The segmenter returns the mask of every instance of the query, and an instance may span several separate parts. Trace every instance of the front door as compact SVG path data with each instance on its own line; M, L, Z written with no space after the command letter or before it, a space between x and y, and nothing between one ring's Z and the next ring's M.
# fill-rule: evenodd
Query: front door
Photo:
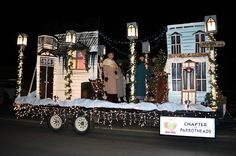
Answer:
M182 73L183 77L182 90L182 103L185 104L195 104L196 102L196 97L195 80L195 62L191 67L189 66L185 66L183 65Z
M41 57L40 60L40 99L49 98L53 98L53 82L54 62L53 58L47 57Z

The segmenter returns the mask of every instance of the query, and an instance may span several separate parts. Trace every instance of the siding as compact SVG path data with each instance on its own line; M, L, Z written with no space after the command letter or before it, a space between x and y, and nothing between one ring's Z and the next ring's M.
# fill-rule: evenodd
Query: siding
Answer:
M200 30L200 31L204 31L205 30L204 26L204 22L199 22L195 23L180 24L172 25L168 25L167 28L168 29L167 34L167 44L168 54L171 54L171 35L176 32L181 34L181 53L195 53L195 33ZM207 38L206 39L207 41Z

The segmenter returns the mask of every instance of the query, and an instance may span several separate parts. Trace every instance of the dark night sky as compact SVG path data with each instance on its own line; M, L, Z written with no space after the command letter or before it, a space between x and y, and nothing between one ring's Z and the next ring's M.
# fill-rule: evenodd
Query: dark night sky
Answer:
M25 4L14 4L18 7L13 8L11 4L5 4L5 8L12 8L10 13L2 10L1 12L2 40L0 56L0 78L16 78L17 66L17 53L16 38L17 34L23 32L28 34L28 46L25 52L25 58L24 76L30 78L32 74L36 57L37 36L41 34L47 34L64 33L66 30L73 29L77 31L88 30L94 30L99 27L100 30L113 38L120 40L126 40L126 22L131 21L136 21L139 25L140 38L151 35L153 33L160 31L161 28L169 24L174 24L192 22L199 22L204 20L204 16L207 15L216 14L218 21L218 34L215 36L217 40L224 40L226 43L226 47L218 49L219 79L220 87L227 92L236 90L236 83L233 83L235 79L231 72L234 71L233 67L236 67L236 55L233 47L232 33L234 32L233 27L231 4L222 2L200 1L189 1L187 4L179 1L169 1L168 3L156 1L156 4L152 4L143 2L138 5L131 7L131 1L123 3L120 1L118 3L114 1L106 6L98 2L95 3L91 1L83 4L66 3L57 2L57 6L47 5L42 0L40 4L29 4L32 6L27 6Z

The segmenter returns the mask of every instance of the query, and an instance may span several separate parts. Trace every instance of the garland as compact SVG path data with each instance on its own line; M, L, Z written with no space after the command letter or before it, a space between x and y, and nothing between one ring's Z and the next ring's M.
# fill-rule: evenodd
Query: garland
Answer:
M86 109L78 106L66 107L66 108L50 106L45 106L39 105L36 106L28 104L15 104L14 107L15 114L17 119L27 117L35 118L39 118L41 119L40 124L41 124L45 121L46 121L49 116L57 114L57 115L61 116L64 122L65 123L69 118L79 116L77 115L81 114L86 117L88 117L92 122L95 118L96 119L96 123L105 125L108 124L108 125L112 130L112 124L115 122L122 121L122 126L133 125L138 125L141 127L145 126L149 126L151 125L147 123L152 123L152 126L159 126L160 116L178 116L182 117L189 116L189 112L191 112L193 117L215 118L217 113L213 112L208 112L190 111L186 111L186 113L180 114L177 113L179 112L157 111L155 110L146 112L146 111L129 110L111 109L98 109L100 108Z
M21 46L19 51L17 52L19 53L18 58L18 64L19 62L18 67L18 72L17 76L18 74L17 85L16 92L16 96L20 96L21 95L22 85L23 71L23 64L24 54L23 52L25 47L23 46Z

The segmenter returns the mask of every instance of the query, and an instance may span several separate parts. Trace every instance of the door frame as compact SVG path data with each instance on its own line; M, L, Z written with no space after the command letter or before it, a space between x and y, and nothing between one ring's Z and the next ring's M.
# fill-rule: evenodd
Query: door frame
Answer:
M181 98L182 104L195 104L196 102L196 72L195 70L196 64L197 63L192 61L192 60L188 60L182 64L182 87ZM191 77L190 75L192 71L193 73L193 88L190 88L191 81ZM184 80L185 82L185 77L184 75L186 71L187 73L187 87L185 90L185 85Z

